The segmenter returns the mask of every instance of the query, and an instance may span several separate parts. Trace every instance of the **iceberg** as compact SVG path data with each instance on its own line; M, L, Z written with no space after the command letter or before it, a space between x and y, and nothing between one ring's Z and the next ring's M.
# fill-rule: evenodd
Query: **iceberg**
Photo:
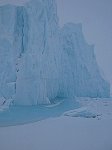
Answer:
M94 52L94 45L89 45L86 41L83 35L82 29L82 25L80 24L68 23L64 25L64 26L61 30L61 34L63 53L63 57L62 61L63 67L62 65L63 70L61 74L62 74L63 78L64 88L65 90L65 85L68 89L70 97L71 95L81 97L108 97L110 93L110 87L108 82L104 80L102 76L101 75L96 59Z
M100 73L96 60L94 52L94 46L88 44L85 40L82 32L82 28L81 24L68 23L61 29L58 24L57 7L55 0L27 0L26 2L22 3L16 5L16 3L12 4L10 1L10 4L5 3L4 5L0 6L0 97L3 97L7 100L12 99L14 105L28 105L49 104L53 102L56 98L72 98L76 96L101 97L110 97L110 86L108 82L103 79Z

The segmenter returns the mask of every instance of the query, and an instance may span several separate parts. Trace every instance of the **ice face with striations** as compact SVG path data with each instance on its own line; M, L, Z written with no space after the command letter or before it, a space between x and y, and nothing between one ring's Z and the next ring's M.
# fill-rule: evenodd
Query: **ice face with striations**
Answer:
M13 6L3 6L1 7L0 8L0 97L5 97L3 98L7 99L11 98L14 94L15 96L15 84L16 80L15 63L15 51L13 47L14 34L14 30L15 14L15 10Z
M68 95L74 95L84 97L108 97L110 92L109 88L110 88L108 83L103 79L100 73L96 60L94 52L94 45L88 45L84 38L82 30L82 26L81 24L77 24L69 23L65 25L64 26L61 30L61 38L63 51L62 67L62 73L61 73L63 77L62 80L62 84L65 86L63 87L65 90L65 87L68 88L66 94L68 91ZM72 80L67 80L67 79L71 79ZM72 88L72 89L70 88L71 86Z
M58 23L57 11L56 4L56 0L27 0L27 2L21 4L21 6L11 5L2 5L0 8L0 97L4 97L6 100L12 98L15 105L31 105L46 104L51 102L57 97L70 97L79 96L102 97L109 97L110 92L109 88L109 84L101 77L97 64L94 53L94 47L87 44L83 36L82 32L82 28L80 24L74 24L70 23L65 25L62 29L59 28Z

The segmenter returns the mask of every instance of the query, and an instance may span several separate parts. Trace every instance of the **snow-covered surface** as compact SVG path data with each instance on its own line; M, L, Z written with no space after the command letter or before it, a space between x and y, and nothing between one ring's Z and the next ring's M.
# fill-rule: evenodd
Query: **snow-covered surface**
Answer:
M68 23L61 29L59 29L56 5L56 0L0 0L0 150L75 150L112 150L112 103L111 99L104 99L78 98L74 96L106 97L109 97L109 84L101 76L94 53L94 46L87 44L83 36L81 24ZM10 103L15 105L9 107Z
M80 102L81 107L80 109L76 109L71 111L68 116L62 116L58 118L50 118L42 121L24 125L21 126L3 127L0 128L0 149L3 150L57 150L75 150L73 149L80 150L112 150L112 100L110 99L101 99L95 100L88 98L77 98L77 101ZM85 117L83 116L73 117L74 112L78 112L86 111L96 114L100 114L100 117Z
M67 112L64 113L65 116L78 117L90 118L105 119L105 118L108 119L112 119L112 98L108 98L110 99L106 98L101 99L99 98L92 98L94 99L88 98L76 98L76 102L78 102L81 107L77 109L73 110L71 110Z

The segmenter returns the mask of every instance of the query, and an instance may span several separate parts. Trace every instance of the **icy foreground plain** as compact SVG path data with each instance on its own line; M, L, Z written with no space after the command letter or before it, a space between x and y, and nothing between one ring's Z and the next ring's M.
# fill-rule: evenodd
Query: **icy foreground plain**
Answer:
M29 105L48 104L53 102L57 98L72 98L76 96L87 97L109 97L110 93L110 86L107 81L104 80L100 73L96 60L94 53L94 46L88 44L85 40L82 32L82 28L81 24L68 23L61 29L58 24L57 9L56 0L32 0L28 1L20 1L20 6L16 5L16 0L14 4L13 1L1 1L0 12L0 104L8 103L12 99L14 105ZM9 3L11 5L5 5Z
M112 100L104 99L77 98L77 102L80 103L81 107L80 109L75 109L71 111L65 112L61 117L57 118L51 118L44 120L40 122L19 126L5 127L0 127L0 149L3 150L76 150L112 150ZM80 113L85 111L88 112L88 116L87 113ZM91 118L90 116L91 113Z

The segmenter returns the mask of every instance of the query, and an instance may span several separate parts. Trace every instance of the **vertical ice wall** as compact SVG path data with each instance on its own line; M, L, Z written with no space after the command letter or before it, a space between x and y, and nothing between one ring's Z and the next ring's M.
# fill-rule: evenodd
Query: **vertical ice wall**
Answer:
M109 83L106 82L102 77L99 71L94 52L94 46L92 45L88 45L84 38L82 31L82 26L81 24L77 24L69 23L65 25L64 26L61 31L62 38L63 55L62 64L64 64L63 67L62 65L63 84L69 89L69 95L83 96L96 97L108 97L110 92L110 88ZM72 91L70 91L70 87L72 87ZM67 80L69 78L72 80ZM65 86L63 87L65 90ZM66 62L65 65L64 62L65 62ZM65 71L68 70L70 71Z
M15 93L15 84L16 78L15 71L14 52L15 50L13 48L13 36L15 16L15 8L12 6L6 6L8 5L0 7L0 97L5 97L3 98L8 99L12 98Z
M22 6L6 5L0 7L0 97L5 97L5 99L14 98L14 105L31 105L44 104L52 102L56 97L70 97L79 96L102 97L109 97L109 85L101 76L99 71L94 53L94 47L87 44L83 36L82 32L82 28L80 24L76 25L71 23L67 24L61 29L59 28L58 23L57 11L56 4L56 0L31 0Z
M33 0L25 5L24 7L17 8L17 14L16 12L17 18L16 16L15 33L17 42L18 50L22 52L21 57L20 55L21 59L19 66L19 70L17 74L16 95L15 104L17 105L24 104L31 105L44 104L48 103L57 96L58 90L58 85L60 62L60 50L61 52L59 41L59 36L58 21L55 2L54 0L41 1L37 0Z

